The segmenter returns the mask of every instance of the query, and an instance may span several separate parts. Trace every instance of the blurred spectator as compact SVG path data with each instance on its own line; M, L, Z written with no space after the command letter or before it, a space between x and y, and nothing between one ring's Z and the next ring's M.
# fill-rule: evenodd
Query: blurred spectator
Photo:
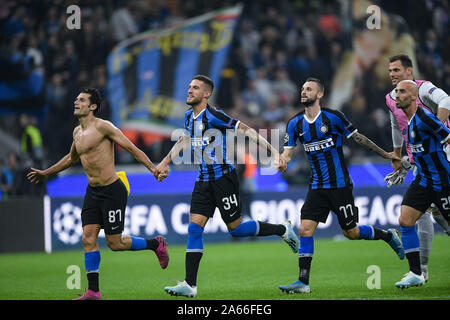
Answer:
M26 151L36 158L41 158L38 154L48 154L52 160L57 160L69 150L76 121L73 116L73 102L82 87L97 86L105 99L100 112L101 117L110 120L106 66L107 55L117 43L147 29L173 26L185 20L213 10L236 4L238 0L214 0L198 2L194 0L179 1L139 0L75 1L82 9L81 30L68 30L65 25L66 7L74 2L63 0L46 0L41 2L29 1L1 1L0 6L0 80L9 82L26 78L30 73L37 71L45 77L48 112L42 127L46 150L37 151L33 144L33 134L26 133L23 139ZM347 19L352 9L342 0L291 1L287 0L248 1L236 30L233 43L223 75L223 81L216 91L218 106L255 128L278 128L298 111L299 87L309 75L323 79L326 88L330 87L335 73L341 65L344 53L352 44L351 19ZM405 1L377 0L376 3L388 12L402 16L406 22L397 32L406 32L406 26L414 37L418 65L414 70L420 70L420 77L431 81L450 93L450 0L410 1L405 11ZM368 65L359 79L363 84L344 108L352 122L363 127L369 121L374 125L364 127L365 133L378 144L390 149L390 131L385 129L389 122L383 113L383 96L392 88L372 79L373 65ZM359 147L351 148L355 155L368 156ZM294 178L288 178L294 182L303 183Z
M300 94L298 87L299 88L301 84L297 84L298 88L289 78L286 70L281 68L276 70L275 79L273 83L273 90L276 97L277 97L280 109L292 107L295 103L295 100L299 98Z
M41 167L43 165L44 155L41 133L37 126L37 118L23 114L20 117L20 125L22 129L21 142L21 150L30 157L33 162L33 166Z
M243 158L237 159L237 163L236 167L238 176L240 183L240 193L243 209L242 213L244 217L246 216L251 217L250 212L250 205L254 194L257 190L257 186L256 179L258 169L257 160L255 156L250 152L246 149L245 145L235 146L240 149L240 153L236 151L236 157L238 157L243 154Z
M256 70L256 78L252 81L254 82L255 88L259 95L263 97L264 101L262 105L263 108L266 105L268 100L272 97L274 93L273 94L272 84L268 77L267 73L267 69L263 67L261 67Z
M242 93L242 97L243 101L246 105L246 113L250 116L255 116L259 115L266 106L266 101L264 97L257 88L256 85L255 80L251 80L247 83L248 87Z
M283 106L279 105L278 100L274 97L270 99L269 100L267 106L262 115L267 124L273 124L282 120L284 115L284 111ZM272 125L267 126L272 127Z
M111 17L111 26L114 39L118 42L122 41L138 33L138 27L134 17L131 13L133 10L133 6L128 2L127 6L121 7L115 10L114 11Z
M7 161L7 165L1 169L0 174L0 187L2 194L2 199L7 199L13 197L17 192L16 187L17 179L20 174L17 156L15 153L12 152L8 154Z
M239 45L241 50L251 55L255 54L261 37L261 34L253 28L253 22L247 19L245 19L241 22L241 26L236 36L239 40Z

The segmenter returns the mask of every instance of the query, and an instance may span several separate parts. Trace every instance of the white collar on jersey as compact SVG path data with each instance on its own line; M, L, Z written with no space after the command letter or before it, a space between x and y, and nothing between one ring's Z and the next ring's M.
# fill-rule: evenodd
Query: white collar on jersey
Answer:
M415 116L417 112L418 111L416 111L413 116L412 116L410 120L407 120L407 124L409 125Z
M196 117L193 113L193 119L195 120L206 110L206 106Z
M321 113L321 109L319 112L313 120L309 120L305 112L305 120L309 123L311 124L315 122L320 115Z

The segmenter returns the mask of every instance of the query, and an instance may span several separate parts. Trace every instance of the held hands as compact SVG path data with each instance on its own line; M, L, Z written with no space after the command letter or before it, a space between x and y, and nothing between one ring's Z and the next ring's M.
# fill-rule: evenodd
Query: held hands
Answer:
M274 164L276 169L281 172L285 172L287 170L288 164L285 159L284 159L282 155L279 155L275 157L275 162Z
M160 182L162 182L168 175L170 170L169 168L169 164L167 163L163 160L155 169L153 173L156 179Z

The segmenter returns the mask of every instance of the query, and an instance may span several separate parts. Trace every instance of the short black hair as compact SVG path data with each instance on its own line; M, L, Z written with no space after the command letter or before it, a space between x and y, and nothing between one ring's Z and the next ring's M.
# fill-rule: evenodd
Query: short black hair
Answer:
M413 67L412 61L408 55L404 54L400 54L392 56L389 60L390 63L394 62L398 60L400 60L403 67L407 68L409 67Z
M312 77L308 77L305 82L313 82L317 83L317 84L319 88L319 92L324 92L324 86L320 79Z
M211 92L212 93L214 89L214 84L211 78L208 77L204 75L197 75L193 77L192 80L199 80L205 83L209 88Z
M89 100L91 105L94 104L98 105L97 106L97 108L93 110L94 115L96 115L101 106L102 98L100 91L96 88L83 88L81 91L81 93L85 93L90 95Z

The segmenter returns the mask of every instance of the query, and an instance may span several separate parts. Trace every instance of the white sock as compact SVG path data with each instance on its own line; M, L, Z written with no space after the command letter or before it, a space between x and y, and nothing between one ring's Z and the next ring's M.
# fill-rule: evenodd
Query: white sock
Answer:
M450 227L448 221L440 214L436 215L433 215L434 220L441 226L448 235L450 235Z
M420 243L420 261L421 265L427 265L431 250L432 242L434 235L434 228L433 223L431 219L431 212L424 212L421 216L417 221L417 231Z

